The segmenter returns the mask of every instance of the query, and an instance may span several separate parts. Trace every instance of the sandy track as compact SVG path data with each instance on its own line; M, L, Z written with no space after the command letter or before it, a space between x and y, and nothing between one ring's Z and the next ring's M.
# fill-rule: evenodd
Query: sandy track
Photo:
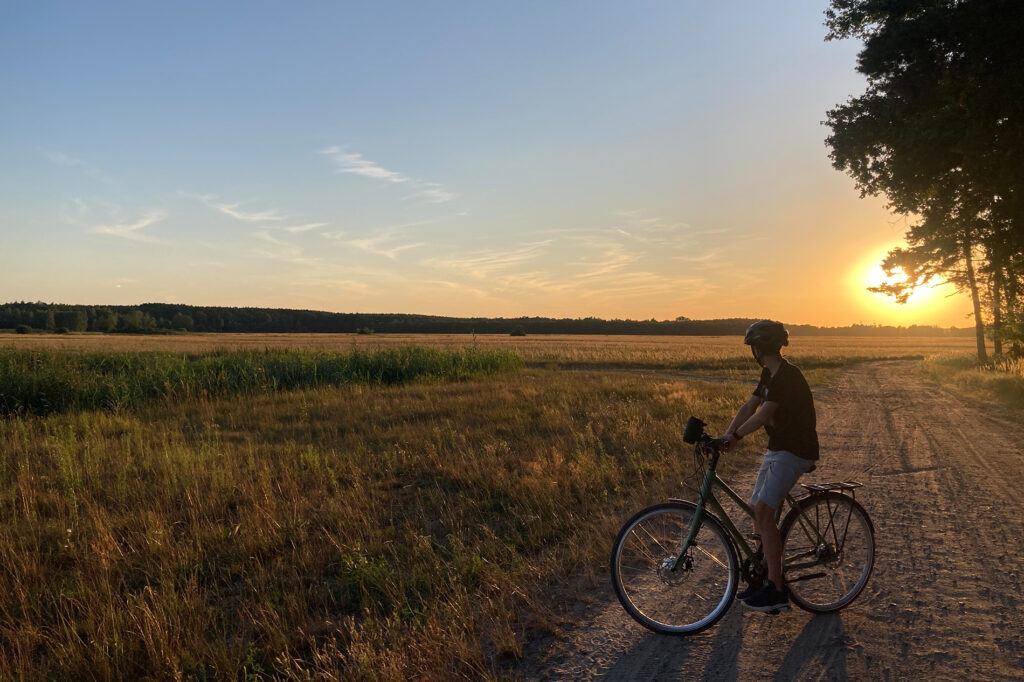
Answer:
M839 614L817 616L795 609L776 617L749 612L737 604L716 627L689 639L655 635L632 621L620 607L606 578L573 627L554 640L529 649L519 672L527 679L661 680L1012 679L1024 678L1024 454L1024 423L1016 416L963 405L955 397L912 376L912 361L866 363L844 373L833 388L816 392L823 460L807 480L825 481L853 478L868 484L858 498L871 514L876 530L876 569L862 596ZM754 471L736 478L739 491L751 488Z

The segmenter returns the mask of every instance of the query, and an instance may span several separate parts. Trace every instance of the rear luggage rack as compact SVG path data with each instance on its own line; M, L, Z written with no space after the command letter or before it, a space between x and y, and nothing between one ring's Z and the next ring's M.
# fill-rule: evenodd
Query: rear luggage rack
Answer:
M850 490L850 495L855 498L855 494L854 490L863 486L862 483L854 481L839 481L841 482L821 483L805 483L800 485L811 494L821 493L829 491L839 491L844 493Z

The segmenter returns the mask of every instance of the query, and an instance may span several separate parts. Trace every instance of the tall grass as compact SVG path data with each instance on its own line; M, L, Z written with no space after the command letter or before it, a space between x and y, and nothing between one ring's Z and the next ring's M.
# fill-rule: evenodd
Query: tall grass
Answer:
M472 680L502 677L534 631L557 629L562 605L586 600L607 570L608 545L625 516L644 505L684 491L691 458L680 437L687 416L698 415L719 432L749 393L749 384L695 381L668 376L532 368L488 376L518 366L522 351L492 346L480 351L455 346L410 350L390 346L346 352L248 351L205 353L0 351L0 393L19 397L0 421L0 679L295 679ZM663 348L583 346L577 338L565 349L565 363L588 357L601 369L617 361L754 380L757 371L738 339ZM722 468L754 454L764 442L755 435ZM804 362L824 370L849 360L821 351L822 361Z
M0 420L0 671L17 679L479 679L500 676L505 662L518 657L531 629L556 627L561 599L586 599L587 581L605 573L608 544L627 512L677 492L691 460L679 439L686 417L697 413L722 429L745 389L631 377L531 371L454 383L366 384L269 394L142 405L136 413L86 412Z
M975 356L966 354L932 356L922 363L920 371L928 378L974 399L995 403L1018 409L1024 407L1024 359L1003 358L981 364Z
M520 368L521 360L509 349L444 349L406 346L369 350L355 349L345 353L309 352L283 349L256 351L217 351L205 353L131 352L94 352L0 348L0 414L49 414L75 410L132 409L157 398L173 401L201 397L244 395L353 383L392 384L422 379L460 380L473 376Z

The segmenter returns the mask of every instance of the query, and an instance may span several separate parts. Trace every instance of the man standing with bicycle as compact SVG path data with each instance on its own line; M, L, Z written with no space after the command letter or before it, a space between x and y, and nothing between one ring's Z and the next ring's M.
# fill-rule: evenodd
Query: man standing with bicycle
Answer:
M741 406L722 438L727 441L727 448L733 446L746 436L764 427L769 437L768 448L763 458L750 502L755 514L755 529L760 536L768 572L768 581L762 586L752 586L736 595L750 608L764 612L789 609L789 595L782 576L782 540L775 519L776 511L800 476L813 469L819 456L815 409L810 389L800 370L781 357L781 348L788 345L788 332L781 323L768 320L753 323L745 334L744 343L750 346L754 359L762 369L759 382L749 400Z

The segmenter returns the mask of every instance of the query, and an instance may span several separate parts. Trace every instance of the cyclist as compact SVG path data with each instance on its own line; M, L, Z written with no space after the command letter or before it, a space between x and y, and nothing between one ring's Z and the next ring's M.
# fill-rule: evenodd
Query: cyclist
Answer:
M781 357L781 348L788 345L788 332L780 322L762 320L751 325L745 334L744 343L750 345L753 357L762 370L759 382L749 400L741 406L722 438L727 440L726 448L733 446L744 437L764 427L769 437L768 448L764 455L750 502L755 514L755 528L760 536L768 571L768 579L763 586L752 586L736 595L750 608L765 612L789 609L789 594L782 577L782 540L775 519L776 510L801 475L813 469L819 456L815 409L810 389L800 370Z

